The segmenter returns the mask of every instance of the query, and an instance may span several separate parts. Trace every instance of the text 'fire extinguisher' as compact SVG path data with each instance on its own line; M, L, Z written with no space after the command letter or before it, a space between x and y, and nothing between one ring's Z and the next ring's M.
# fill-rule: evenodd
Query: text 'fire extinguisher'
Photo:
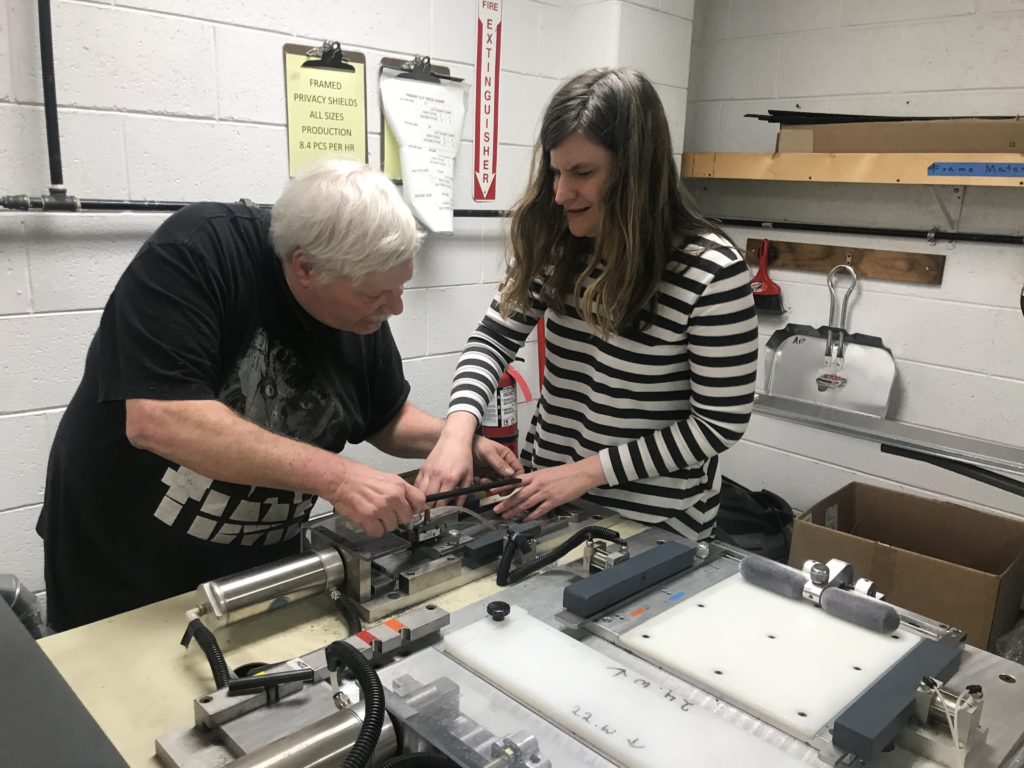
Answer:
M496 391L485 410L481 430L483 436L504 445L518 455L518 395L517 386L521 388L526 402L530 401L532 397L529 387L521 373L510 365L499 379Z

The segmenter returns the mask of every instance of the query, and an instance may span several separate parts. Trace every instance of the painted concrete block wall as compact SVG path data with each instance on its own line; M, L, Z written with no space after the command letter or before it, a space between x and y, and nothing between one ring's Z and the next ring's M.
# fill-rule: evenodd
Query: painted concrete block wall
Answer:
M455 207L509 208L525 185L541 111L561 79L585 67L623 63L648 68L666 103L678 152L682 145L693 0L575 2L571 0L504 0L497 197L494 205L476 205L471 201L473 76L476 20L476 0L361 0L357 2L241 0L55 0L52 4L56 77L65 183L71 193L84 198L274 201L287 179L281 45L335 39L367 56L367 72L375 73L381 57L425 54L466 80L468 112L456 170ZM164 217L157 214L55 214L0 212L0 572L15 572L37 591L43 588L41 543L33 530L42 497L47 454L58 420L80 377L86 349L110 290L138 247ZM494 220L457 219L454 236L429 236L406 294L406 312L393 323L417 404L438 415L445 413L450 379L463 341L478 321L502 274L504 247L501 223ZM35 2L0 0L0 194L44 194L48 181ZM378 162L379 107L372 81L368 90L370 163ZM411 466L356 445L348 455L394 471ZM523 368L536 391L535 344L527 345ZM669 53L655 56L651 41Z
M773 151L777 126L743 117L743 113L778 109L906 115L1018 114L1024 90L1024 52L1016 42L1024 32L1024 7L1020 3L959 0L924 2L757 0L699 0L696 12L686 139L690 151ZM883 249L945 253L945 276L941 287L917 287L902 283L863 279L849 319L853 330L881 336L896 356L899 380L893 419L1024 448L1024 324L1019 303L1024 276L1024 255L1019 246L944 243L780 230L769 235L775 239ZM852 480L911 489L1003 512L1024 513L1021 498L918 462L881 455L877 444L757 416L744 442L725 456L726 472L753 486L774 489L802 509ZM871 188L862 186L722 182L707 199L718 213L732 210L735 217L758 216L757 209L787 210L793 220L865 225L892 221L894 204L907 215L897 226L916 228L928 216L926 195L916 190L887 189L873 201ZM790 313L780 318L761 317L761 341L787 322L822 325L828 321L828 297L823 274L773 270ZM986 210L1014 217L1016 189L976 195L971 189L967 201L972 231L985 231ZM765 236L762 229L731 228L729 233L740 243ZM789 205L759 203L759 196L790 196ZM920 228L943 223L937 207L932 221Z

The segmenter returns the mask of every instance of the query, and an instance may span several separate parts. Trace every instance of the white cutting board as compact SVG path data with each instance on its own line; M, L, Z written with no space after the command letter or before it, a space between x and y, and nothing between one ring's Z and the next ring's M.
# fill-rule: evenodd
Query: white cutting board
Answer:
M737 573L624 634L620 640L626 648L773 725L806 740L813 736L921 640L900 628L891 635L873 632L832 616L808 602L784 597L749 583Z
M686 765L707 768L732 768L755 765L764 768L796 768L804 765L800 760L718 718L711 713L688 704L678 695L529 615L526 611L514 605L510 617L499 623L486 618L445 636L443 652L618 764L630 768L663 768Z

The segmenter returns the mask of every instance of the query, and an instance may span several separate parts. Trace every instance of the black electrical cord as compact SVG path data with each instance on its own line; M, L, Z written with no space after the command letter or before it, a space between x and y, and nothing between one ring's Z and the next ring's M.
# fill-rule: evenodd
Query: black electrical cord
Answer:
M355 634L363 630L362 624L358 612L355 601L335 588L332 588L329 595L339 615L346 625L349 634Z
M214 635L202 622L198 617L190 621L181 642L184 647L188 647L190 640L194 637L208 660L216 685L218 689L225 687L230 679L230 672L222 651Z
M411 753L393 757L379 764L376 768L458 768L458 764L446 756L435 753Z
M505 586L516 583L541 568L555 562L589 539L598 538L614 541L620 540L620 534L613 530L598 526L589 526L579 530L558 546L545 554L537 557L513 571L510 570L512 560L524 539L524 535L517 532L512 533L506 541L497 570L497 586Z
M328 668L331 672L338 670L343 666L352 671L361 689L365 712L360 731L343 764L343 768L364 768L369 765L377 745L384 722L385 714L384 688L375 670L359 651L345 641L334 641L324 650Z

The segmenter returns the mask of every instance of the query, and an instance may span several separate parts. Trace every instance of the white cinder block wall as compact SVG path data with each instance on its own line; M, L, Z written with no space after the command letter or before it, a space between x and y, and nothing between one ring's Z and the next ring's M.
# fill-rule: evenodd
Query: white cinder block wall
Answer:
M1019 115L1024 98L1024 5L1018 0L941 0L934 2L875 0L698 0L695 22L686 141L687 151L773 151L777 126L742 116L777 109L907 115ZM1019 304L1024 275L1024 249L1018 246L943 243L780 230L769 238L906 251L936 250L947 255L941 288L864 279L849 318L852 329L884 338L897 359L899 386L894 419L1024 448L1024 323ZM1024 499L924 464L880 454L878 445L756 415L745 440L726 455L725 472L754 488L769 487L802 509L854 479L890 487L901 486L999 511L1024 513ZM715 182L712 194L716 214L753 219L790 198L786 211L794 220L871 225L875 223L926 230L933 225L948 228L930 196L920 189L760 182ZM775 270L790 315L761 321L762 342L785 322L825 325L828 314L828 296L822 274ZM985 192L970 188L964 217L978 223L967 231L1020 231L1021 190ZM729 231L739 243L766 235L761 230L734 228Z
M52 4L56 76L65 181L70 193L85 198L273 201L283 187L287 170L281 46L286 43L316 43L329 38L367 54L370 163L377 163L379 110L373 78L381 57L427 54L466 80L469 109L457 167L456 208L481 207L471 201L473 73L477 11L474 0L247 1L147 0L55 0ZM156 214L57 214L0 212L0 571L18 574L34 591L43 591L42 546L33 529L43 492L46 458L55 427L80 377L86 349L110 290L139 245L164 217ZM675 148L682 145L694 0L583 3L575 0L504 0L496 209L508 208L525 185L540 112L561 78L590 66L622 63L640 67L656 81L670 115ZM443 415L457 352L483 312L501 273L503 246L500 224L494 220L458 219L453 237L430 236L406 294L406 312L393 323L413 388L413 400L432 413ZM48 180L35 2L0 0L0 194L44 194ZM392 470L410 467L357 446L349 455ZM529 353L523 368L536 385L536 366Z

